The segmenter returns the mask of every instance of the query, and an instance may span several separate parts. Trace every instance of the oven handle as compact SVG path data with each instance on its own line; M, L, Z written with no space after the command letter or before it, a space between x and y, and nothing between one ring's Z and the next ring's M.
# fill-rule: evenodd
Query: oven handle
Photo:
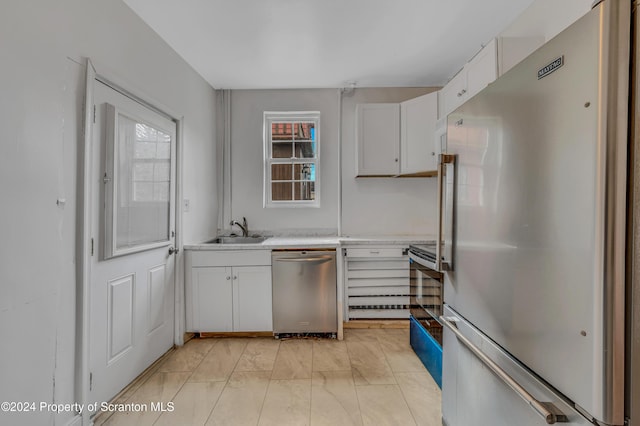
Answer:
M455 322L455 317L450 317L440 316L440 322L452 332L463 345L467 347L470 351L500 379L534 409L538 414L544 418L547 424L564 423L569 422L568 417L564 414L551 402L541 402L534 397L507 373L460 332L457 327L452 321L452 318Z
M411 260L416 263L424 267L434 271L438 272L436 268L436 263L434 262L430 262L427 260L415 254L409 250L408 255Z

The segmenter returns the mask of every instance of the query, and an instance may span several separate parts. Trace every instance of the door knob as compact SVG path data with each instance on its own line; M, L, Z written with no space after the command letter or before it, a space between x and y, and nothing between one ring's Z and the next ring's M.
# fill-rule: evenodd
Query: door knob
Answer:
M179 252L179 248L169 247L168 251L169 255L177 254Z

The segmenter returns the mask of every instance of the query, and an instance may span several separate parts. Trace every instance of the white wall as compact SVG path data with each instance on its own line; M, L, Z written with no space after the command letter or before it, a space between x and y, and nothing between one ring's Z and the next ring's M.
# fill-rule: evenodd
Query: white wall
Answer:
M435 235L437 217L436 200L437 178L356 178L356 125L355 106L359 103L389 103L401 102L437 90L433 88L358 88L351 95L345 95L343 99L342 154L342 234L348 236L375 235L414 235L418 234Z
M99 72L125 83L134 91L149 95L150 100L184 116L185 195L191 201L191 211L185 214L184 238L186 242L199 240L215 233L216 197L214 170L214 90L120 1L57 0L4 1L0 21L0 117L0 193L3 199L0 214L3 240L0 246L0 339L0 401L74 402L76 290L76 232L78 145L81 141L84 76L83 57L91 57ZM13 414L0 412L0 424L25 425L66 424L74 414L42 412ZM55 203L60 197L67 201L63 208Z
M231 217L240 221L243 216L247 218L250 230L273 231L277 233L297 232L306 228L313 228L322 233L337 233L339 209L339 93L337 89L294 89L290 90L235 90L231 92ZM319 208L263 208L263 111L320 111L320 160L321 204Z
M594 0L565 0L561 1L553 0L535 0L530 6L507 27L507 28L499 34L506 37L520 37L543 36L546 42L549 40L585 14L590 10Z
M277 233L304 232L309 227L319 232L336 233L340 214L339 199L340 186L339 173L341 163L339 150L340 98L339 89L301 89L297 90L233 90L231 96L231 218L240 220L242 216L247 217L250 229ZM399 102L431 92L434 88L379 88L375 89L356 89L353 93L343 96L342 125L342 235L398 235L435 234L436 212L436 178L395 179L391 178L355 178L355 104L370 102ZM263 111L302 111L317 110L321 112L321 207L296 209L288 208L263 208Z

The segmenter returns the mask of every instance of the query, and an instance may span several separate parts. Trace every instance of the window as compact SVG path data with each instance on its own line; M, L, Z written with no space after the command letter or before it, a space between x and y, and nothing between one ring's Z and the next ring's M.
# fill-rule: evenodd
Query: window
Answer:
M175 168L175 124L166 119L146 113L144 119L137 115L147 111L128 112L107 103L106 158L104 181L105 187L105 244L104 257L109 258L167 245L170 240L170 227L175 184L172 180L172 172Z
M264 207L319 207L319 145L320 139L319 130L320 112L264 112Z

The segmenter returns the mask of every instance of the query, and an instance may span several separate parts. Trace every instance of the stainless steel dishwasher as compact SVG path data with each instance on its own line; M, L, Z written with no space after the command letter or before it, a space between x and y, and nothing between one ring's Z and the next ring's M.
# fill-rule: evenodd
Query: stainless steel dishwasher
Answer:
M276 337L282 334L328 333L337 334L336 265L336 251L295 250L297 251L272 251L273 317L273 330Z

